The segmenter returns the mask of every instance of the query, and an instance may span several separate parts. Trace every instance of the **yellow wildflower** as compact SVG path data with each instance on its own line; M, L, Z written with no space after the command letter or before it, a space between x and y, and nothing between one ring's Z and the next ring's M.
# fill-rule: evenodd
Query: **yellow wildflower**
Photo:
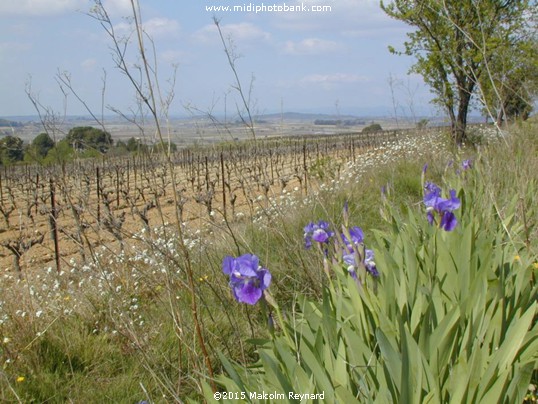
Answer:
M16 380L17 383L21 383L25 381L25 377L23 376L18 376Z
M521 259L519 255L515 255L514 257L514 261L517 262L519 262Z
M199 278L199 281L202 282L207 281L208 279L208 275L206 275L204 276Z

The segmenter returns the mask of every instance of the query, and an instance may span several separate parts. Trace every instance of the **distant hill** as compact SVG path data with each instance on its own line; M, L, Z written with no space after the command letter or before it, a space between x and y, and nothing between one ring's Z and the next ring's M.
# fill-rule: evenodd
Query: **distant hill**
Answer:
M0 118L0 127L21 127L24 125L20 122L3 119Z
M259 115L255 117L255 120L296 120L306 121L325 120L351 120L358 119L358 116L348 115L322 114L323 113L310 113L288 112L282 113L276 113Z

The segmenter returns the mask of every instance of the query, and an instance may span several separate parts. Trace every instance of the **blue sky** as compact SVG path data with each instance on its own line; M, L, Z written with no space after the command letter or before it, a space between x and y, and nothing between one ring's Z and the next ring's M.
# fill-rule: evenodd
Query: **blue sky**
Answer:
M391 55L387 49L388 45L402 46L408 27L387 17L380 9L378 1L362 0L246 1L232 0L140 0L141 13L146 31L154 39L160 84L164 93L170 88L168 80L172 76L173 66L177 66L175 96L170 108L170 115L184 115L186 105L193 110L222 112L226 101L228 111L234 110L238 95L232 88L234 79L212 18L219 17L224 35L233 39L239 58L236 63L243 86L249 87L252 78L252 97L254 112L271 113L282 111L317 112L364 115L370 112L392 114L393 100L388 82L391 75L397 83L393 88L400 116L410 115L412 107L417 114L432 110L428 103L430 95L419 76L406 75L413 58ZM2 67L0 78L0 116L34 115L35 111L25 92L28 82L42 104L60 113L65 109L68 115L87 114L72 94L65 99L55 77L60 72L68 72L74 88L94 111L101 113L103 78L106 71L105 107L110 106L127 111L136 105L134 93L125 77L114 66L109 47L111 43L99 23L85 14L94 3L88 0L13 0L0 2L0 60ZM330 6L331 10L316 12L223 12L205 11L209 6L260 6L264 5L313 6ZM128 33L129 0L103 0L118 32Z

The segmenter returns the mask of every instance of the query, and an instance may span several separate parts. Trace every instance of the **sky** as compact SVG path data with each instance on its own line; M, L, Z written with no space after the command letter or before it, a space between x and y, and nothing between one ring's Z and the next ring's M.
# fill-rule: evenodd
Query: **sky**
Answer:
M140 0L140 12L145 31L152 41L144 40L153 66L155 60L159 88L163 97L173 93L168 114L175 116L212 112L231 115L241 104L234 77L213 19L217 18L228 44L236 56L235 67L245 96L250 96L250 109L257 114L293 111L338 114L395 116L394 107L400 117L416 114L434 114L434 109L428 104L431 96L420 76L407 74L414 58L389 54L389 44L401 49L410 27L385 15L376 0L290 0L286 1L200 0ZM31 94L43 107L60 114L87 115L87 110L79 98L95 113L108 115L114 109L127 113L136 109L137 102L134 90L128 79L115 65L110 38L97 20L89 15L94 0L1 0L0 5L0 117L35 115L36 111L27 93ZM132 32L130 0L102 0L118 36L123 39ZM126 60L136 77L140 63L133 41L127 47ZM59 83L59 77L69 78L74 94ZM230 7L229 11L215 10L223 7Z

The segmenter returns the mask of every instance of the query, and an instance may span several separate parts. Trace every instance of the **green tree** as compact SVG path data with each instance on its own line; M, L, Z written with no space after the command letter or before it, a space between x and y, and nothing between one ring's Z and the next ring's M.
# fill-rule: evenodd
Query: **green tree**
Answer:
M24 150L23 141L19 138L11 135L5 137L0 140L0 159L3 165L8 165L23 160L24 154Z
M493 63L497 68L484 77L481 81L481 86L485 103L485 112L496 120L498 125L502 125L503 121L519 119L526 120L532 111L533 107L533 101L538 94L538 38L534 35L523 35L512 41L510 47L500 50L492 56Z
M162 152L167 154L168 150L173 153L177 151L177 145L173 142L169 142L165 141L163 142L159 142L154 144L153 146L153 150L160 153Z
M132 137L128 139L126 145L127 150L131 152L135 152L138 151L140 144L140 139L136 139L133 137Z
M373 133L380 132L383 130L380 124L376 123L373 123L369 125L362 129L361 133Z
M471 101L478 88L479 82L489 72L496 71L494 56L499 50L508 48L517 37L515 33L522 30L535 2L531 0L396 0L386 3L381 0L381 8L390 16L411 25L416 30L407 34L409 40L404 43L404 54L416 57L416 62L410 71L422 75L424 80L430 87L435 96L434 101L445 109L450 119L452 135L457 144L464 142L468 113L471 107ZM390 47L391 52L397 53L394 48Z
M54 140L50 137L48 133L42 133L35 137L31 144L31 149L34 154L39 157L44 158L47 154L55 145Z
M84 127L76 127L71 129L68 133L65 139L68 144L70 144L73 149L80 151L85 151L91 149L98 151L101 153L106 153L113 145L111 134L101 129L87 126Z
M51 149L44 160L44 164L63 164L67 162L72 160L74 152L70 144L64 139L63 139L57 143L54 148Z

